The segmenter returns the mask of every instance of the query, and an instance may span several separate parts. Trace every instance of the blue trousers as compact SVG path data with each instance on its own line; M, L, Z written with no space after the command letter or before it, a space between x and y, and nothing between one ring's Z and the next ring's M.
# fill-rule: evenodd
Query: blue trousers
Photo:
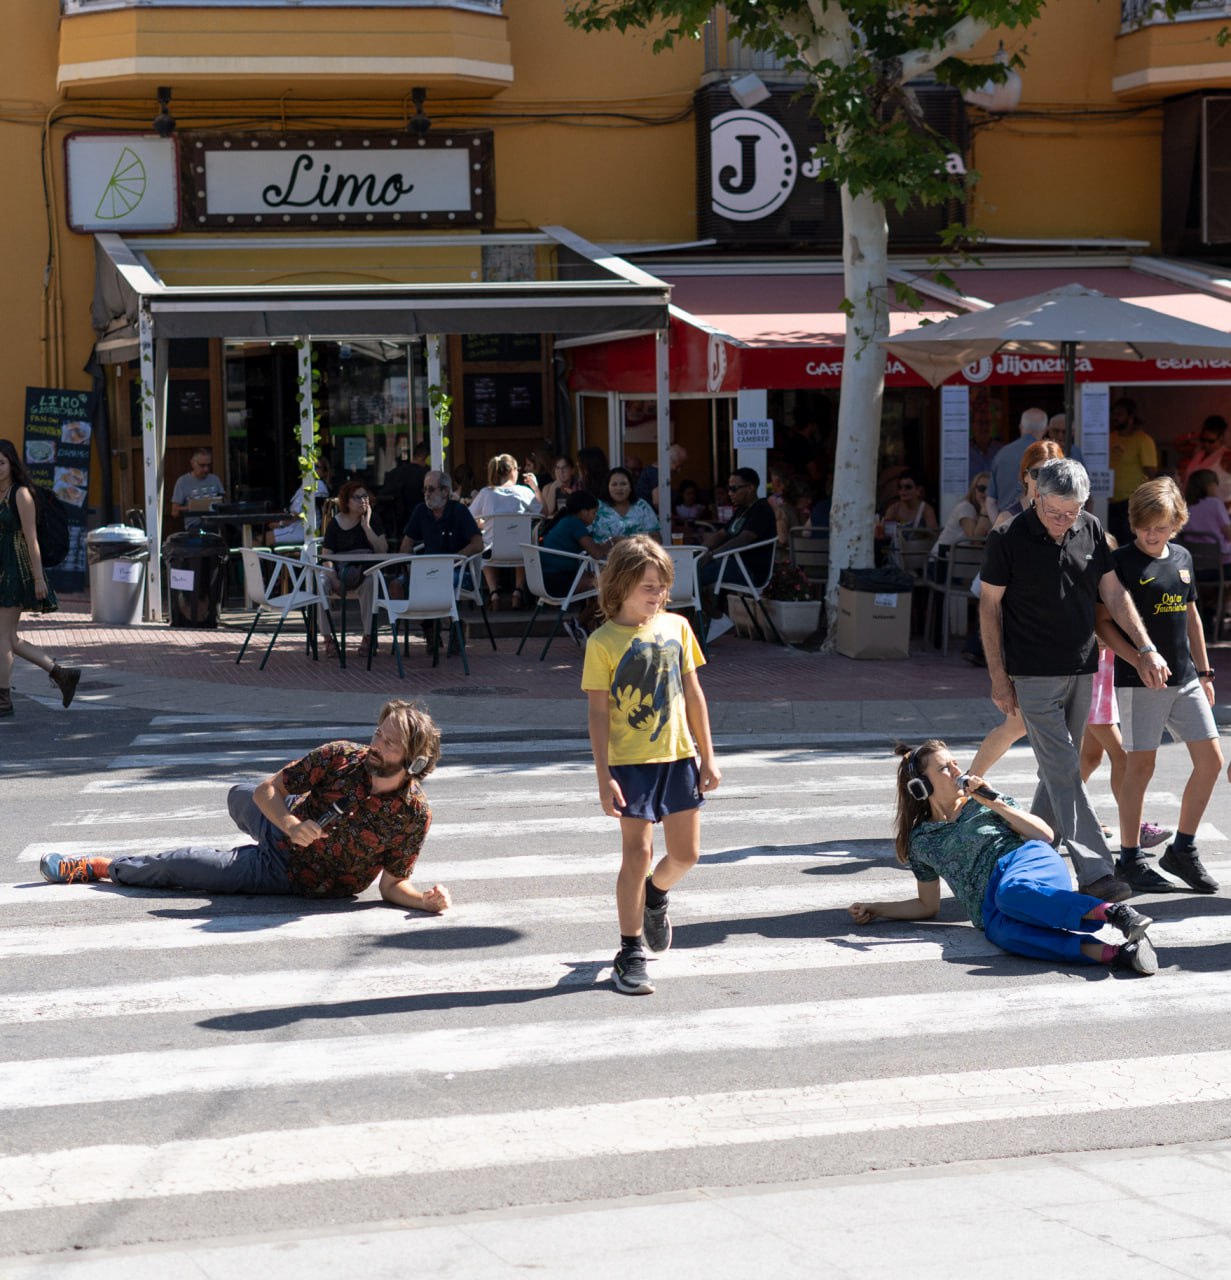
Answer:
M984 935L1005 951L1034 958L1080 964L1098 963L1082 954L1081 947L1103 922L1081 918L1100 903L1099 899L1073 890L1067 866L1049 843L1033 839L998 860L986 889L983 903Z
M125 856L113 859L108 874L117 883L131 886L198 890L210 893L250 894L292 894L287 871L287 853L280 850L275 838L279 833L253 801L254 785L240 785L232 788L228 796L228 812L238 828L256 842L225 849L196 846L181 847L153 854Z

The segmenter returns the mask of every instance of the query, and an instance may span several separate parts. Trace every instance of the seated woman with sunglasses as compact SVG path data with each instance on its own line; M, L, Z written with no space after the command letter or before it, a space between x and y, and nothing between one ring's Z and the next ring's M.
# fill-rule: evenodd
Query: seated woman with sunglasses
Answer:
M1146 931L1152 921L1125 903L1112 903L1072 890L1069 870L1051 844L1053 831L1039 819L1018 809L1014 801L993 791L978 776L960 777L959 767L944 743L932 738L915 749L899 746L896 855L916 876L917 897L904 901L851 904L848 912L858 925L882 919L917 920L934 918L940 905L939 881L943 878L973 923L1004 951L1029 957L1084 965L1103 964L1147 975L1157 973L1157 958ZM1126 936L1123 944L1106 944L1089 938L1106 922Z

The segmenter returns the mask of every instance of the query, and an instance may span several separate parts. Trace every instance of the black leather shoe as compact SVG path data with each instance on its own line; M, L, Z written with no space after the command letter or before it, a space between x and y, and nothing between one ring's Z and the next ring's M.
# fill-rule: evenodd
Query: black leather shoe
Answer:
M1111 875L1106 875L1091 883L1078 886L1079 892L1096 898L1100 901L1113 903L1123 901L1132 895L1133 889L1128 883Z

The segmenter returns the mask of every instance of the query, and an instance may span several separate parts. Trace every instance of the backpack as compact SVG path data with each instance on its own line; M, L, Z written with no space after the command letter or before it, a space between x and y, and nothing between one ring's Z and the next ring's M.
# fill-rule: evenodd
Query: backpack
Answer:
M36 501L36 529L43 568L49 568L61 565L68 553L70 541L67 513L63 502L50 490L34 485L33 489Z

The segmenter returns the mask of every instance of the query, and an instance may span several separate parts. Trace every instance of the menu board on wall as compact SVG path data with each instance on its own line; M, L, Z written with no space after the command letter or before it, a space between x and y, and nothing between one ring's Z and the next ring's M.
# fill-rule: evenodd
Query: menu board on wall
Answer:
M519 373L467 373L463 375L464 421L468 428L500 427L505 428L525 428L542 426L544 420L541 370Z
M47 579L58 593L84 591L86 579L86 510L95 396L92 392L26 387L23 458L33 481L54 493L64 505L69 524L69 551L60 566L47 569Z

